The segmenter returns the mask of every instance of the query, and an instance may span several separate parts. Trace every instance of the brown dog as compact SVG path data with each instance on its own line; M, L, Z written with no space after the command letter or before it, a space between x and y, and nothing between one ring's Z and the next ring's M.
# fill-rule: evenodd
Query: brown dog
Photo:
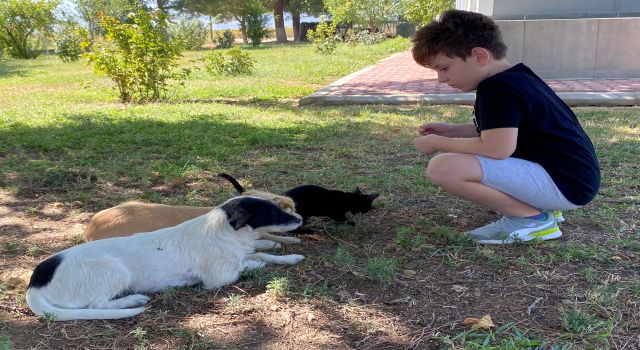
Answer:
M161 228L172 227L186 221L208 213L213 207L174 206L159 204L132 202L127 202L111 208L103 210L95 214L85 228L83 234L83 240L90 241L115 237L128 236L135 233L156 231ZM246 191L243 195L263 198L271 201L289 213L295 212L295 204L291 198L262 191ZM282 243L299 243L298 238L288 237L280 237L262 233L263 237Z

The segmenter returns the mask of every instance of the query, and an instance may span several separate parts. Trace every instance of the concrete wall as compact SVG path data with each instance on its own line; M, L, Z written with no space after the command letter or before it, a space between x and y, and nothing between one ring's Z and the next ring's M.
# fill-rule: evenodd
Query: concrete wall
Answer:
M507 57L511 63L523 62L528 65L544 78L640 78L640 66L640 18L614 18L586 19L523 20L497 20L508 49Z
M463 2L466 6L478 8L475 10L496 19L529 19L552 18L580 18L623 17L635 16L640 18L640 1L636 0L519 0L477 0Z

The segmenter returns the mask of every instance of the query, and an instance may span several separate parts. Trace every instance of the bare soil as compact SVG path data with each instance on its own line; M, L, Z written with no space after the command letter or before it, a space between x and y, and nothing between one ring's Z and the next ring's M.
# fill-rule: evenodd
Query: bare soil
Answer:
M348 235L338 224L320 220L311 223L318 233L304 237L301 245L284 247L280 253L300 253L307 257L305 263L290 267L267 267L265 273L288 277L290 291L282 295L269 291L264 282L248 277L219 290L210 291L197 288L183 288L153 295L149 310L135 317L113 321L48 322L33 315L24 301L24 287L8 288L0 295L1 333L10 336L14 349L429 349L456 348L445 341L470 329L461 322L466 318L490 315L497 327L509 325L550 344L574 343L574 348L600 348L599 343L590 343L590 334L567 335L560 310L586 303L589 297L582 294L588 287L582 269L586 264L606 273L606 278L630 283L638 278L638 252L618 251L611 259L536 261L531 254L531 246L525 244L484 248L452 249L447 239L434 234L433 227L416 228L427 237L426 245L411 248L394 244L394 238L399 227L412 225L420 218L461 231L495 219L496 215L441 192L427 199L407 197L406 206L399 208L387 204L383 195L373 211L360 218ZM4 272L16 269L31 270L47 256L78 243L82 229L93 213L112 205L106 193L93 189L94 198L85 202L63 202L62 195L38 193L16 195L0 190L0 269ZM611 347L637 349L640 344L640 316L635 293L621 296L622 304L611 310L606 307L599 308L602 319L614 319L620 324L607 339ZM569 212L560 245L597 243L611 239L612 233L587 214L573 219ZM376 257L396 258L399 264L395 277L387 283L370 278L363 267L367 260ZM357 259L353 266L340 266L333 258L338 244L347 247ZM637 207L631 206L619 220L635 225L640 216ZM531 258L527 267L517 263L519 257ZM611 267L615 261L628 263ZM545 244L536 248L544 252Z

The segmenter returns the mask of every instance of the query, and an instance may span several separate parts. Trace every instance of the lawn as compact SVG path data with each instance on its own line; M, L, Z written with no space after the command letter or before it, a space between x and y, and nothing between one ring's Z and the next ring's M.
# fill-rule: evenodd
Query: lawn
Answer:
M496 218L496 214L454 197L430 184L422 175L428 158L416 153L411 144L417 125L425 121L469 122L470 107L413 105L387 106L297 107L297 100L342 77L408 47L408 42L391 41L371 46L340 46L334 56L317 55L309 45L267 45L250 51L258 63L254 76L218 79L198 70L164 102L137 105L120 105L109 81L96 76L83 62L64 63L52 56L30 61L0 60L0 244L2 273L29 270L51 254L81 242L82 225L96 212L128 200L181 205L213 206L235 195L232 186L214 175L222 171L235 175L246 188L281 192L303 183L350 191L359 186L364 192L380 194L371 212L352 217L353 225L318 219L311 222L316 234L300 236L304 243L288 246L273 254L303 253L305 261L295 266L272 266L244 275L238 282L214 292L195 287L170 289L152 296L150 308L138 317L115 321L53 322L35 317L25 303L24 290L16 289L3 277L0 286L0 348L36 349L405 349L616 349L640 347L640 172L640 108L575 108L576 113L595 144L603 172L602 188L594 201L583 208L565 213L564 236L558 241L507 246L475 246L457 234ZM497 326L490 331L474 331L461 323L466 318L490 315ZM190 67L204 52L187 52L183 64Z

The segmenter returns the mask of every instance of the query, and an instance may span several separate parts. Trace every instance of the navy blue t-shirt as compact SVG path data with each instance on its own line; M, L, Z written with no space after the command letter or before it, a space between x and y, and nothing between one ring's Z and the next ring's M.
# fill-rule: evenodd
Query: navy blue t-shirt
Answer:
M516 150L511 157L519 158L538 163L547 171L558 188L569 201L576 205L584 205L591 201L597 193L600 183L600 170L593 145L570 108L565 104L547 84L525 65L521 63L481 81L476 90L475 112L479 130L518 127L518 134Z

